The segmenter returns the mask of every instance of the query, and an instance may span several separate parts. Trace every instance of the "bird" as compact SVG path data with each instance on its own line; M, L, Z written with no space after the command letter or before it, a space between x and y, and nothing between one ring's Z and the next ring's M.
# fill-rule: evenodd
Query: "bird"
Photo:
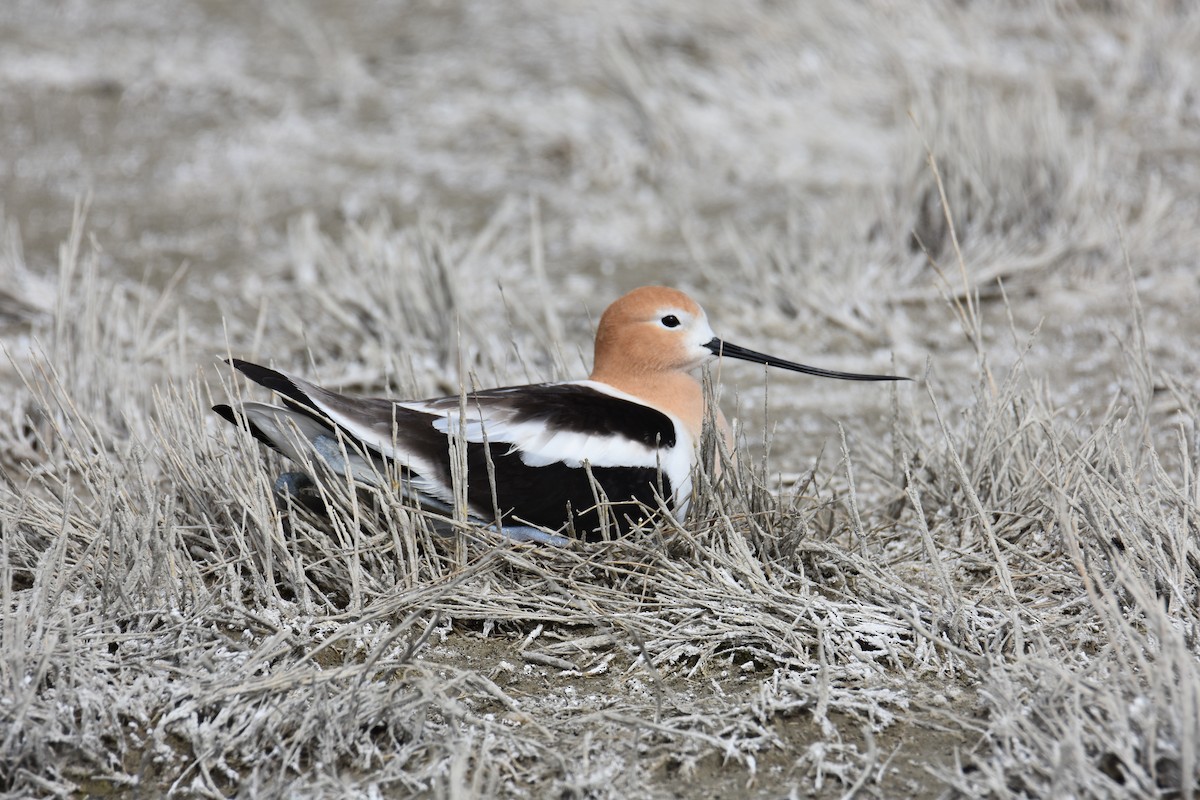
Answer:
M224 419L250 432L256 439L300 464L322 463L329 472L375 488L390 480L406 499L445 516L460 508L469 521L499 532L516 541L564 544L578 537L589 541L628 533L664 510L682 521L687 512L706 410L705 396L696 372L717 358L737 359L820 377L856 381L903 381L905 377L841 372L801 364L725 342L715 334L702 307L684 292L663 286L644 286L619 297L602 313L595 337L593 368L588 379L503 387L414 401L344 395L281 371L235 358L228 362L252 381L280 395L282 405L243 401L238 408L223 403L212 409ZM728 422L719 409L713 409L716 426L728 445L733 443ZM294 473L286 473L275 486L282 493L295 490Z

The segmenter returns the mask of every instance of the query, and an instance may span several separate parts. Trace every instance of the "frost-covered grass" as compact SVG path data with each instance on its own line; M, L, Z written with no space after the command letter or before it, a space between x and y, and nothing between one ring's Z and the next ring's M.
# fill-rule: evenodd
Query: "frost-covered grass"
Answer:
M780 4L751 12L698 4L540 10L449 4L344 19L320 5L269 5L270 14L195 19L189 41L243 53L186 70L180 56L111 46L165 35L141 5L111 4L108 18L48 19L40 4L19 4L1 82L50 108L104 77L142 127L114 123L113 138L175 167L121 185L121 150L92 152L98 183L89 210L61 225L54 260L9 229L0 260L0 315L8 361L0 371L0 789L4 796L711 796L1195 796L1200 770L1200 541L1197 229L1200 18L1187 5L1129 4ZM208 411L250 390L218 358L256 358L347 391L411 397L585 374L595 318L623 290L653 281L691 290L728 340L831 368L909 373L915 385L864 388L724 365L720 401L742 421L739 459L701 486L689 519L607 543L559 548L504 544L473 528L447 539L390 495L329 486L329 520L276 504L270 484L284 463ZM34 172L65 184L62 139L9 134ZM264 67L247 37L267 51L283 30L305 43ZM78 43L77 59L56 58L49 28ZM151 140L155 131L198 142L196 151ZM156 237L123 232L122 218L156 226ZM29 196L17 190L4 211L20 221Z

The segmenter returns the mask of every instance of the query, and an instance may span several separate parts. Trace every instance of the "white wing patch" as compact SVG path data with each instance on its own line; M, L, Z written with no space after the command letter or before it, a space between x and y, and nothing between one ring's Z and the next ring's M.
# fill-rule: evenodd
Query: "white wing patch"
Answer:
M446 436L461 436L469 443L509 445L509 453L517 452L526 466L541 467L560 462L571 468L582 468L585 462L593 467L628 467L661 468L669 457L670 448L656 448L620 435L591 434L551 427L538 421L514 422L515 411L503 403L485 404L468 397L465 404L465 420L458 405L449 409L445 402L421 403L398 403L402 407L438 417L432 424L435 429ZM593 381L579 381L576 385L584 385L608 395L644 405L634 397ZM676 430L677 442L683 428L674 417L667 414Z
M434 429L449 436L462 436L467 442L509 445L509 452L517 452L527 466L538 467L560 462L569 467L580 468L585 462L598 467L658 467L664 452L624 437L599 435L563 430L556 430L535 422L514 423L509 421L474 418L468 418L464 425L457 411L449 413L433 422ZM469 416L484 409L468 409Z

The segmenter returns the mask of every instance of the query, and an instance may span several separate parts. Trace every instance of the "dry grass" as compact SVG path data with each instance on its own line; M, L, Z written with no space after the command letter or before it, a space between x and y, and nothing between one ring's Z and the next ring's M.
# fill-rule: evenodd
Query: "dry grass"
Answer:
M520 141L549 149L501 198L478 192L488 217L468 223L432 209L419 220L366 214L330 234L314 213L290 216L260 267L136 282L113 263L81 207L59 253L57 278L36 275L13 232L0 269L16 289L0 297L9 357L0 417L0 792L5 796L524 796L605 797L732 796L1195 797L1200 776L1200 459L1195 266L1196 98L1188 77L1200 20L1184 6L1076 3L1054 8L926 5L883 26L881 8L762 9L751 22L697 9L673 26L659 11L618 17L594 54L608 87L575 117L621 108L618 120L576 129L559 109L456 96L464 116L500 114ZM764 394L749 368L723 376L722 402L744 419L739 461L701 479L690 518L607 543L560 548L506 544L470 527L448 538L387 493L327 485L328 519L276 504L270 483L284 464L207 410L248 390L215 357L260 358L348 390L422 397L470 387L581 374L593 317L622 287L667 278L694 290L729 340L846 369L887 366L924 379L912 387L819 386L777 376ZM276 8L305 38L350 123L386 92L355 70L354 49ZM593 189L570 200L538 171L554 162ZM560 33L593 11L573 8L545 27ZM519 41L503 51L516 74L530 68ZM788 110L805 98L832 133ZM826 85L810 77L826 59L838 67ZM603 266L613 255L628 262L609 278ZM365 159L366 138L344 143ZM590 86L568 68L567 86Z

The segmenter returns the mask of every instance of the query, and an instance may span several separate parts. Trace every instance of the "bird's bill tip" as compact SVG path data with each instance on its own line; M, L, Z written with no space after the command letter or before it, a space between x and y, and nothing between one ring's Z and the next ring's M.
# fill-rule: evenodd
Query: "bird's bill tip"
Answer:
M816 376L842 380L867 381L906 381L912 379L901 376L853 373L823 369L793 362L726 342L715 337L703 346L715 355L753 362Z

